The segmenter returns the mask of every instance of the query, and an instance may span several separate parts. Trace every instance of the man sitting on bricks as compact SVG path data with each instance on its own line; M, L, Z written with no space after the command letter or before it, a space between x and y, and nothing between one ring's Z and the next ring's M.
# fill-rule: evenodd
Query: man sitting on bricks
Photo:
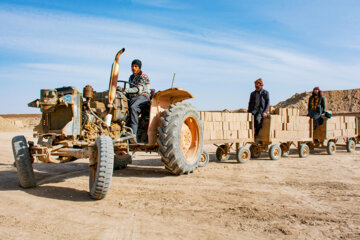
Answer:
M134 135L136 136L138 128L139 120L139 115L143 107L147 106L150 100L150 81L147 75L141 71L142 63L140 60L136 59L132 61L131 67L133 74L129 78L129 82L134 85L130 85L130 88L124 89L128 96L129 112L130 116L129 125L133 131Z
M255 89L256 90L251 93L249 102L248 107L248 112L253 114L254 116L255 136L257 136L262 126L262 119L268 115L269 105L270 105L269 92L264 89L263 88L263 82L261 78L260 78L255 81Z

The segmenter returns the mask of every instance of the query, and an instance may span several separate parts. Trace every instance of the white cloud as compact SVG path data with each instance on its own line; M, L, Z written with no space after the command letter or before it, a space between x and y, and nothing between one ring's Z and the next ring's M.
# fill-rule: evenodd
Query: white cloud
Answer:
M246 107L249 93L253 87L253 81L259 77L264 79L266 88L271 91L272 103L276 103L296 92L302 92L318 85L325 89L348 88L358 87L352 78L360 75L360 63L346 64L300 53L293 49L269 41L263 42L254 39L224 32L200 33L190 33L165 29L112 19L79 16L57 12L51 12L11 10L0 10L0 22L7 22L0 26L0 51L20 56L17 62L7 63L0 67L0 83L15 82L27 87L25 94L31 98L36 98L40 88L44 88L71 85L81 89L87 84L91 84L97 90L106 90L112 62L117 50L125 46L126 51L120 59L120 79L127 79L130 73L129 65L132 59L138 58L143 61L143 69L150 77L152 86L158 90L170 87L172 75L176 72L176 86L185 88L196 95L195 104L202 109L217 109ZM0 93L2 98L10 95L23 94L11 89L2 89ZM23 108L5 108L0 112L22 112L26 107L25 103Z

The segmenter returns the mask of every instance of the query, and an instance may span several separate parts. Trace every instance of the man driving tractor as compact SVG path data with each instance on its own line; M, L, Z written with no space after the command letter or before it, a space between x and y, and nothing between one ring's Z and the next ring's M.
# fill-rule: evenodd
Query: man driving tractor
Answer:
M129 110L130 116L129 125L133 131L136 137L139 121L139 116L141 109L149 103L151 94L150 89L150 83L149 79L147 75L141 71L142 63L139 59L132 60L131 69L133 73L129 78L130 87L124 90L127 95L128 99Z

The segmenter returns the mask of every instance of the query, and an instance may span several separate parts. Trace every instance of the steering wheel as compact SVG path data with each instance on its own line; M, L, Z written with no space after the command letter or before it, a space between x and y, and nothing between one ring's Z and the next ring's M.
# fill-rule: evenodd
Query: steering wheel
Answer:
M138 86L134 84L127 81L121 80L116 81L119 83L121 83L119 82L124 83L123 91L125 91L126 87L126 83L127 85L128 83L129 87L133 87L137 88L138 91L133 94L135 94L139 92L140 90Z

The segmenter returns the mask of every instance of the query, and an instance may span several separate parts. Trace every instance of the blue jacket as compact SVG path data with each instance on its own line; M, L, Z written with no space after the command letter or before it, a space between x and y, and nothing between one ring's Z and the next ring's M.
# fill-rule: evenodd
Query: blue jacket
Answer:
M268 112L270 103L269 92L264 89L261 89L260 92L260 105L259 110L261 114L266 113ZM255 111L255 101L256 96L255 95L256 91L253 91L250 96L248 107L248 112L253 114L257 113Z

